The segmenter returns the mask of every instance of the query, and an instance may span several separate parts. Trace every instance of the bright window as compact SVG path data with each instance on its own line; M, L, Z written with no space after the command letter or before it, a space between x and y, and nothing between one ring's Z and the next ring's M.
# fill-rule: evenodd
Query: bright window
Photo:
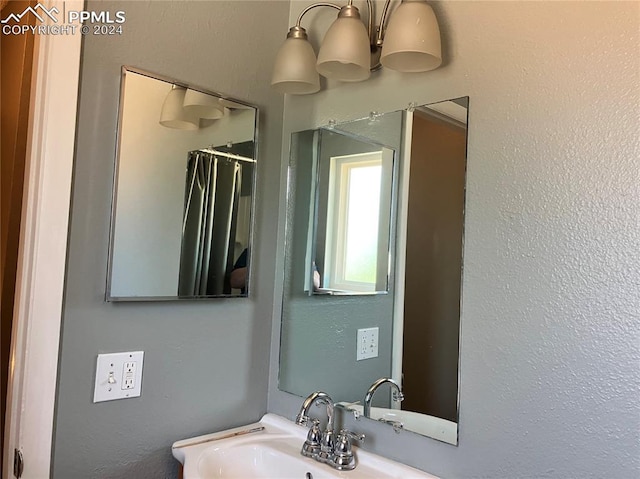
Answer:
M331 158L327 226L327 238L331 239L327 247L326 269L324 273L324 287L335 290L370 292L378 290L381 283L386 287L387 270L386 257L388 251L389 221L390 204L386 186L390 187L391 167L385 164L381 150L376 152L336 157Z

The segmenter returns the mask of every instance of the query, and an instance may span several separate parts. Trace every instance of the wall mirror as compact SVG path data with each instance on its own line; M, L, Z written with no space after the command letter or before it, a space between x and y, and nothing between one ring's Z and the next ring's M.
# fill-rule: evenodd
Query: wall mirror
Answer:
M107 301L161 300L247 296L249 283L252 216L256 169L256 135L257 109L241 101L215 94L191 85L133 68L123 66L112 209L109 261L106 295Z
M287 214L284 294L282 315L279 389L304 397L314 390L325 390L343 407L363 418L365 393L376 380L388 377L401 385L405 399L397 402L389 385L385 384L374 394L367 420L382 421L402 433L409 431L457 445L458 415L458 376L467 138L468 97L464 97L386 114L371 114L369 118L292 134ZM365 147L390 159L389 217L387 294L321 294L325 288L326 273L322 269L326 263L321 253L327 249L325 244L336 240L323 217L324 197L330 197L333 186L329 170L341 157L366 156ZM374 328L378 336L376 356L360 360L359 330ZM385 182L376 176L368 181L370 190ZM377 195L372 199L364 194L360 196L380 210Z

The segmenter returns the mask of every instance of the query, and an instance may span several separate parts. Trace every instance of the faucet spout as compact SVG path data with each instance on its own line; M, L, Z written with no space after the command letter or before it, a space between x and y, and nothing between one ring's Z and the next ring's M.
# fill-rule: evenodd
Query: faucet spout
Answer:
M404 395L400 386L397 382L390 378L383 377L375 381L369 388L365 396L364 401L363 413L365 417L369 418L371 410L371 404L374 394L379 387L385 383L389 383L394 390L392 396L394 401L400 401L404 400Z
M316 391L308 396L303 403L295 421L299 425L305 425L308 421L308 413L313 403L326 405L327 416L328 420L327 427L327 431L333 432L334 426L334 403L329 395L321 391Z

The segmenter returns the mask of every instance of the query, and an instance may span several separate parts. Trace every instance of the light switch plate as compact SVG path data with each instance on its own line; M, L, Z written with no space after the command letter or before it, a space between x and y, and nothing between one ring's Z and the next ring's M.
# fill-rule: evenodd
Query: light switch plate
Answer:
M141 396L141 389L144 351L137 351L135 352L130 352L99 354L97 358L96 373L93 403L118 399L137 397Z
M357 354L356 361L378 357L379 327L373 328L357 329Z

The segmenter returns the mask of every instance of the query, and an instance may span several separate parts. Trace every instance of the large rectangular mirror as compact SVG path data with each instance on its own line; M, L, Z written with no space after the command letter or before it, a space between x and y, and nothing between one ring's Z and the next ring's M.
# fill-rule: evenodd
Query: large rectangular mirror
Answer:
M458 407L458 373L467 134L468 101L467 97L385 114L372 114L369 118L293 134L290 157L284 295L282 319L279 388L302 397L314 390L324 390L343 406L363 417L365 396L371 385L381 378L389 378L403 389L404 401L395 401L387 380L367 403L367 419L385 422L399 431L410 431L457 445ZM310 295L311 290L322 292L326 278L322 255L336 230L324 226L331 222L323 220L323 191L332 191L331 168L338 161L325 158L351 157L354 153L364 156L366 147L392 158L388 207L388 273L385 295ZM377 353L362 360L358 338L360 330L374 328L378 334ZM369 180L370 190L378 190L379 176ZM368 199L374 210L380 211L377 196ZM374 232L368 236L376 242L380 236Z
M107 301L130 300L186 299L247 296L250 261L252 216L256 167L256 133L257 109L241 101L225 97L188 84L125 66L122 73L117 150L112 212L109 271L107 282Z

